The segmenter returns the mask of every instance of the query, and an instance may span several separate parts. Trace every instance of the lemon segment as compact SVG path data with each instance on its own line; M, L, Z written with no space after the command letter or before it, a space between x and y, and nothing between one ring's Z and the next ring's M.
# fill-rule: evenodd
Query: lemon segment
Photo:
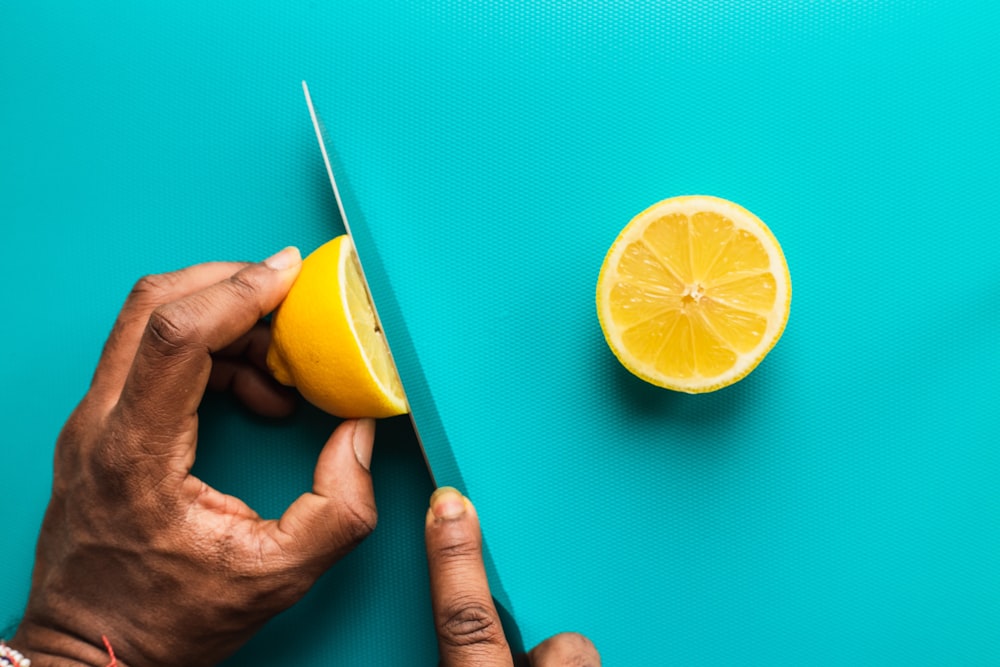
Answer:
M622 364L636 376L662 387L692 393L712 391L735 383L756 367L781 336L790 311L791 281L782 249L768 227L749 211L727 200L708 196L683 196L660 201L635 217L621 232L606 255L598 279L596 300L599 320L607 342Z
M272 338L267 355L267 365L279 382L296 388L310 402L333 415L345 418L366 417L378 418L404 414L408 409L404 393L386 341L379 327L350 237L341 235L319 247L304 259L300 272L288 294L272 317Z

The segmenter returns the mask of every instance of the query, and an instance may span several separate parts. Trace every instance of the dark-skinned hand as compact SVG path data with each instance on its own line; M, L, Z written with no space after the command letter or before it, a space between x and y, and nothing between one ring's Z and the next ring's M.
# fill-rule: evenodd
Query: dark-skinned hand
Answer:
M270 618L297 602L326 570L374 530L377 515L369 470L374 438L374 420L346 420L337 427L318 456L312 490L304 493L277 519L263 519L238 498L221 493L191 474L198 443L198 409L206 389L231 391L253 410L265 416L282 416L292 411L296 397L271 379L263 362L271 333L261 319L282 301L302 265L298 250L290 248L259 264L210 263L140 279L125 302L100 358L90 388L62 430L56 445L52 494L40 532L28 606L11 644L32 660L33 667L109 664L103 636L109 637L121 667L211 666L233 654ZM513 664L483 574L478 518L466 499L455 516L454 491L437 493L428 514L427 538L432 594L444 666ZM600 664L588 640L569 632L546 641L529 654L534 667Z

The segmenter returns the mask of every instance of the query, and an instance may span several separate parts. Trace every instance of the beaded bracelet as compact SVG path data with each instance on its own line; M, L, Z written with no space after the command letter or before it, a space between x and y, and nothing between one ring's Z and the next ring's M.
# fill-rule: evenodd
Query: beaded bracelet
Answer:
M30 667L32 661L26 658L18 651L7 645L4 639L0 639L0 667ZM102 640L109 655L110 661L107 667L118 667L118 663L111 645L107 637L102 634Z
M21 653L7 645L4 640L0 640L0 666L5 667L30 667L31 661L23 656Z

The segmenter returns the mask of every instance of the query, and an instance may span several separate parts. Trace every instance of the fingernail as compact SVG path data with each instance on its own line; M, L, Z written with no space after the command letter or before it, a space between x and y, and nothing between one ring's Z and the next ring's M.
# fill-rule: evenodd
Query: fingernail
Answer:
M268 258L264 260L264 264L273 270L281 271L292 267L301 262L301 255L298 249L293 246L289 246Z
M358 419L353 432L352 442L358 462L367 470L369 470L373 452L374 442L375 420L370 418Z
M450 520L459 518L465 514L466 510L466 501L463 495L456 489L452 487L446 486L435 490L430 499L430 508L436 518Z

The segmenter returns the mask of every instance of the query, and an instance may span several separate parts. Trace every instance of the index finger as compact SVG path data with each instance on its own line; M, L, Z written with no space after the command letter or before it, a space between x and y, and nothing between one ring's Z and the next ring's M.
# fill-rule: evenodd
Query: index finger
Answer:
M425 535L430 577L431 596L442 667L458 667L472 664L485 667L513 667L512 655L491 595L483 561L481 532L478 516L472 504L454 488L442 487L433 493L425 524Z
M195 293L156 308L150 315L118 404L119 413L133 437L138 437L151 454L181 453L192 460L196 428L196 415L211 373L212 363L211 354L231 344L252 328L257 321L276 307L287 293L299 270L301 259L297 249L289 248L262 263L249 265L231 276ZM191 451L170 452L171 447L185 447Z
M91 384L92 392L106 402L113 404L119 396L132 363L150 315L156 307L187 296L233 275L248 264L233 262L211 262L191 266L168 273L147 275L136 282L121 309L101 354Z

